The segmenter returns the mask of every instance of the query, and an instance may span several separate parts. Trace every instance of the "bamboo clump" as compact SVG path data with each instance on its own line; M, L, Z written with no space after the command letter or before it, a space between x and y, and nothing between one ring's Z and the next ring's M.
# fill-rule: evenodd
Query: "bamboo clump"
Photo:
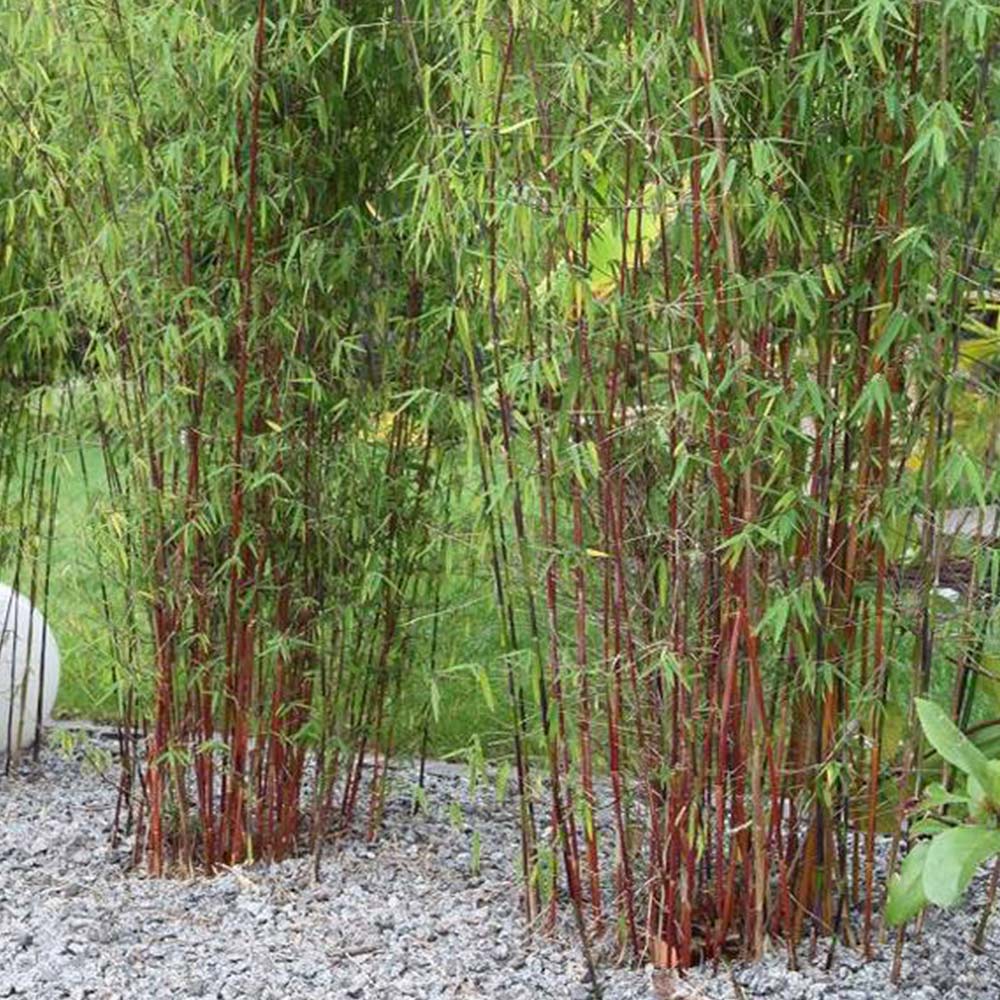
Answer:
M993 648L997 539L943 533L939 512L967 505L985 513L997 490L995 121L997 13L987 5L862 2L847 13L824 3L697 0L674 9L630 0L612 10L571 3L298 3L140 4L118 0L106 11L5 13L4 136L24 198L0 189L26 260L10 324L39 309L51 315L62 342L40 382L73 386L64 411L100 445L104 475L102 577L123 723L121 817L154 874L282 857L354 826L374 837L385 805L390 757L431 751L446 667L476 660L479 684L506 692L505 735L481 734L515 774L522 903L529 920L553 925L565 900L591 963L604 940L623 958L669 967L760 953L780 938L794 964L802 946L842 938L870 953L882 930L876 848L888 835L890 872L908 845L907 808L926 778L912 699L931 691L990 740L993 689L978 667ZM936 590L954 565L966 583L958 607L942 609ZM45 75L73 96L58 102L41 87ZM38 492L38 526L56 490ZM28 426L22 405L4 426Z

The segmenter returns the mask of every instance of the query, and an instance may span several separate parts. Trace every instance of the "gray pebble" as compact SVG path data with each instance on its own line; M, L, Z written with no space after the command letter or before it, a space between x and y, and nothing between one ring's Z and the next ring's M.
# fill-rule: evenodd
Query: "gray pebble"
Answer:
M211 879L155 880L126 872L131 845L111 849L105 824L115 807L115 786L48 751L39 766L0 784L0 997L172 1000L180 997L396 1000L455 1000L474 997L486 1000L591 1000L568 913L553 935L528 935L518 909L516 818L513 805L499 806L490 792L470 797L465 784L446 772L427 778L428 810L411 817L409 777L404 771L387 804L384 834L375 845L346 835L327 846L320 883L314 882L311 858L292 859L267 869L257 865ZM826 947L819 948L815 966L800 954L800 971L790 972L781 946L757 965L695 970L677 978L672 1000L990 1000L1000 996L1000 913L992 921L984 955L967 950L985 894L985 879L978 877L968 903L952 912L929 911L920 940L907 942L901 986L891 987L892 941L869 963L847 947L838 947L830 973L824 970ZM661 995L651 970L620 968L608 962L601 971L604 1000L653 1000ZM470 872L472 830L480 834L480 871ZM463 824L457 830L448 816L453 798L461 805Z

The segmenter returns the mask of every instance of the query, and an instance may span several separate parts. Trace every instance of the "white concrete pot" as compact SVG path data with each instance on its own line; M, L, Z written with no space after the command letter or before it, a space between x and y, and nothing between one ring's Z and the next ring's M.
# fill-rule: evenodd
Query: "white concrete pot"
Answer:
M41 613L31 605L28 599L0 582L0 758L29 746L34 739L39 707L39 692L41 688L41 710L43 723L50 719L56 696L59 679L59 656L56 642Z

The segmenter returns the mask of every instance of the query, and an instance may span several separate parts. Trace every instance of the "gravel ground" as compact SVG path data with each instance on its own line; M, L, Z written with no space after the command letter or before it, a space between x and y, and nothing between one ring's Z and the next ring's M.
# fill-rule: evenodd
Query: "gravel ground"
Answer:
M315 883L308 860L292 860L266 870L247 866L210 879L153 881L126 871L128 847L112 852L107 835L115 796L111 783L72 759L47 751L38 767L24 767L14 779L0 779L0 997L63 998L356 998L480 998L586 1000L591 994L572 938L527 940L518 912L511 856L516 844L512 819L487 790L476 801L445 768L429 778L427 815L411 819L404 784L388 808L384 834L375 845L348 838L327 852L321 883ZM1000 917L994 919L985 955L971 955L967 947L985 890L980 878L965 910L929 915L920 938L907 944L900 988L888 985L891 946L866 965L847 949L839 949L832 972L804 963L803 971L789 973L781 951L753 966L693 973L683 979L646 970L604 969L602 979L606 1000L748 1000L754 996L792 1000L981 1000L1000 999ZM481 840L479 871L473 875L473 829Z

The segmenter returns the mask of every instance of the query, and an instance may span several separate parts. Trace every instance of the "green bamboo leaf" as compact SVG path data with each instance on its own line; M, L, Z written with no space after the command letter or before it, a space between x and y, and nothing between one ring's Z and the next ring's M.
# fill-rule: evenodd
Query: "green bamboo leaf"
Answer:
M482 695L485 703L489 711L494 711L496 706L489 674L484 665L478 665L475 671Z
M349 26L346 31L345 46L342 68L342 73L341 90L346 91L350 72L351 60L351 52L353 40L354 26Z

